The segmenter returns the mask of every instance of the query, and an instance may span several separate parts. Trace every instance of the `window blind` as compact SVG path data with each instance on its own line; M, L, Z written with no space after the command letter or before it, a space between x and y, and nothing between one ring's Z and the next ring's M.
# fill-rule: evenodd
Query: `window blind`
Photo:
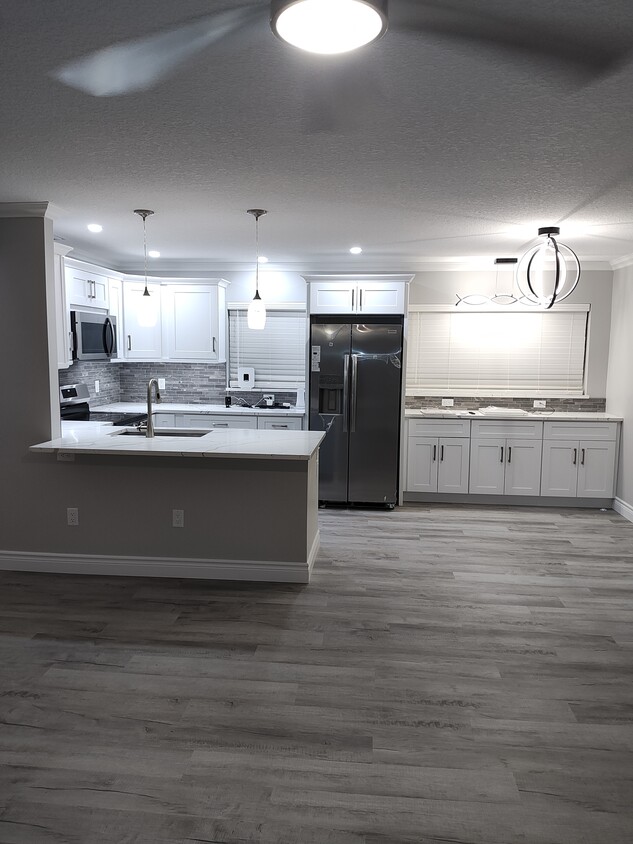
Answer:
M266 324L264 330L250 330L247 326L247 309L229 309L229 378L231 386L238 386L238 367L253 367L255 371L255 388L293 389L305 384L306 350L306 311L267 309Z
M584 390L585 351L587 337L588 309L583 307L572 310L557 310L533 312L415 311L409 313L409 330L406 375L407 393L412 394L440 394L444 392L459 392L463 395L526 394L549 392L558 395L582 395Z

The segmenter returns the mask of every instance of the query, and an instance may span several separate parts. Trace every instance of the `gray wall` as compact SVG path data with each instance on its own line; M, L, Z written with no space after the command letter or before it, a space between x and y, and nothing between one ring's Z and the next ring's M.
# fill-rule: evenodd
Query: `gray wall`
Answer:
M607 411L624 418L619 461L617 496L624 504L633 509L633 429L631 425L633 419L633 266L614 272L612 319L609 365L607 385Z

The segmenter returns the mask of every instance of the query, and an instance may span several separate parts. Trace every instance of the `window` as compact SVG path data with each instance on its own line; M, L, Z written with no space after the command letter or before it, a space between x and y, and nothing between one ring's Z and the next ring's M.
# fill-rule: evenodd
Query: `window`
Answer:
M306 311L294 308L267 308L266 327L262 330L250 330L247 326L247 307L229 307L229 386L238 387L238 367L252 367L255 371L255 389L270 388L293 390L304 385L306 364Z
M563 396L583 396L589 306L559 306L549 311L449 311L443 307L412 307L410 312L406 379L407 395L441 395L449 392L456 395L499 395L528 396L536 394Z

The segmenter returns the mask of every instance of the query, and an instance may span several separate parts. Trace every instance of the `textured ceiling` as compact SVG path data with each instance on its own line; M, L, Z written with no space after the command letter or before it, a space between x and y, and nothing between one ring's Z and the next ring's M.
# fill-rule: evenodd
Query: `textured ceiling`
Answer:
M230 269L249 265L254 255L254 225L244 210L258 206L270 212L260 223L261 250L275 266L309 270L415 270L433 259L508 256L522 251L541 225L560 224L564 239L586 259L614 260L633 253L633 107L633 4L628 0L477 0L481 12L503 10L517 23L565 26L566 38L591 43L592 38L631 46L632 56L610 73L584 84L512 51L500 52L481 45L390 30L381 41L348 58L329 60L300 53L275 39L266 24L245 27L198 54L148 92L112 98L93 97L62 85L49 74L59 66L93 50L239 4L224 0L115 0L91 4L81 0L3 0L0 9L0 71L4 85L0 101L0 202L50 201L54 207L55 233L80 254L120 269L139 269L143 230L133 208L151 208L157 213L148 222L148 245L162 252L153 269ZM352 102L326 131L314 125L315 103L327 101L348 72L356 82ZM85 224L96 221L105 226L101 235L88 234ZM355 259L347 250L358 242L366 251ZM447 0L446 6L462 7L466 0Z

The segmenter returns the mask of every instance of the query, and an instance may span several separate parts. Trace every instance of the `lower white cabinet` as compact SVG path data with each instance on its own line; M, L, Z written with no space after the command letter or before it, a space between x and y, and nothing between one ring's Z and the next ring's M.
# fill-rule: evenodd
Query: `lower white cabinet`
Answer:
M246 414L238 415L196 413L192 414L182 413L176 413L176 426L187 428L226 429L257 429L257 418Z
M412 436L409 440L408 447L407 480L407 490L419 492L468 493L470 439L466 438L445 438Z
M302 430L302 419L299 417L275 416L257 416L257 428L261 430Z
M176 414L167 412L154 412L153 415L154 419L154 423L156 427L169 427L171 428L176 427Z
M475 494L528 495L536 496L540 494L542 441L498 438L476 438L471 441L470 462L470 475L469 492Z
M542 494L552 496L567 496L598 498L610 497L614 496L615 476L616 443L612 441L603 442L588 440L571 441L559 440L544 440L542 479Z

